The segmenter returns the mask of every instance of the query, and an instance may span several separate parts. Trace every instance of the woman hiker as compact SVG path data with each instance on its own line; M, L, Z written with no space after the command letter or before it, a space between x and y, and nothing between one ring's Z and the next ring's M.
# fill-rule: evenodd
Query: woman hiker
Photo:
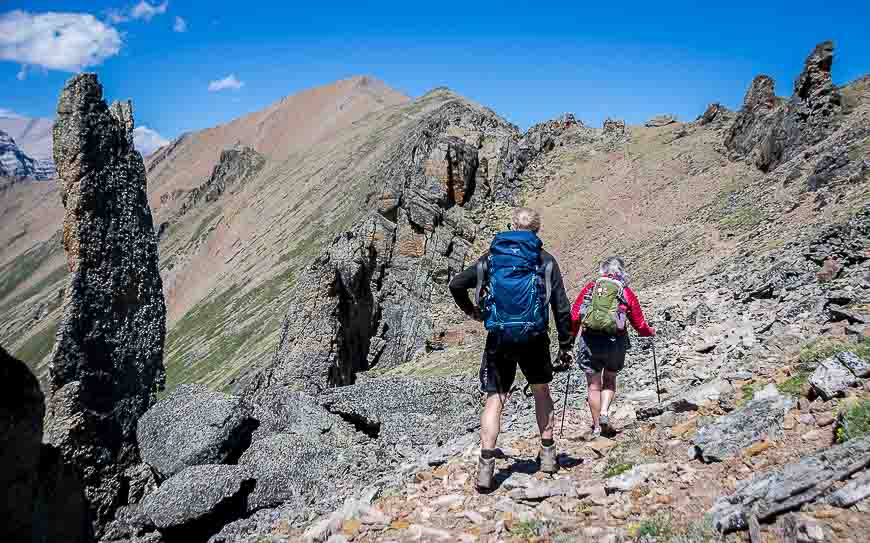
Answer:
M586 375L588 390L587 399L592 418L592 436L613 434L609 419L608 412L616 393L616 381L618 372L624 367L626 352L630 345L626 327L626 319L641 337L655 336L656 331L647 324L636 296L628 286L629 278L625 271L624 260L620 257L609 257L600 264L600 278L586 284L572 307L572 329L575 336L580 333L581 340L578 344L578 362Z

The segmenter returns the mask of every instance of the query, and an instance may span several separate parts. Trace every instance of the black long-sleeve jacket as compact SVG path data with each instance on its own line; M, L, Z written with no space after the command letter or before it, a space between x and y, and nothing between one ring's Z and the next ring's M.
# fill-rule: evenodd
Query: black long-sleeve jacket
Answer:
M572 347L574 340L571 330L571 306L563 282L561 273L556 259L547 252L542 250L541 255L542 265L540 269L542 274L548 262L552 262L551 283L551 296L550 303L555 322L561 349L568 350ZM457 306L469 316L473 314L475 307L469 296L468 289L474 289L477 285L477 263L489 257L485 253L480 259L457 275L450 281L449 288Z

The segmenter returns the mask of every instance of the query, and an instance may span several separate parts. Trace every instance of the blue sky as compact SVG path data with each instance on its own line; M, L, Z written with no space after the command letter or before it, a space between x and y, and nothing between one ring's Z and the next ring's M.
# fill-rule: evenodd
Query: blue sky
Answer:
M778 94L788 95L804 59L818 41L833 39L837 45L833 78L842 84L870 71L870 1L840 1L834 8L803 0L756 2L607 2L588 5L584 2L350 2L236 1L185 2L95 1L68 0L51 2L0 1L0 29L4 20L14 23L15 38L0 30L0 108L31 116L53 116L57 94L78 63L94 63L85 70L98 72L109 98L131 98L138 121L171 139L185 131L209 127L264 107L286 95L353 75L370 74L413 97L441 84L492 108L522 128L570 110L587 123L598 127L607 115L638 123L658 113L672 113L691 120L712 100L737 108L753 75L766 72L777 80ZM47 12L89 14L94 18L74 19L95 45L78 52L83 43L52 47L50 27L58 21L39 17ZM209 84L232 75L243 86L209 92Z

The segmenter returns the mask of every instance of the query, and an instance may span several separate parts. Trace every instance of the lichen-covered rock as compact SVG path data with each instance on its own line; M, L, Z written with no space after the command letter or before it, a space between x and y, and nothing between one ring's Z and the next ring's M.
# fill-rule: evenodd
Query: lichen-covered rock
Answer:
M852 372L857 378L865 378L870 377L870 362L854 353L850 351L839 353L836 356L838 361Z
M94 74L78 74L67 82L58 101L53 150L64 208L63 239L70 275L50 368L50 396L46 426L46 441L58 448L65 460L79 470L97 529L111 518L123 492L122 471L139 461L135 438L137 420L152 404L165 379L163 356L166 313L158 264L157 242L148 203L143 161L132 142L133 117L130 102L107 105L102 96L102 88Z
M836 356L831 357L822 361L809 378L809 382L812 387L823 399L828 400L844 393L849 387L854 386L857 382L855 375L845 366L840 362Z
M699 429L692 441L696 455L706 462L722 461L735 456L751 444L764 440L778 440L782 435L785 415L796 404L793 398L778 394L775 390L764 394L760 394L741 408L732 412L713 423Z
M163 478L168 478L188 467L197 465L229 463L235 462L250 443L252 434L259 424L253 415L253 406L239 397L211 391L202 386L188 385L179 387L167 398L154 405L138 422L138 440L142 458L150 466Z
M316 398L302 392L292 391L285 387L275 387L265 390L258 398L258 402L254 407L254 415L260 424L252 437L252 441L257 441L275 434L287 433L328 442L335 446L351 446L366 440L368 436L355 430L353 426L343 420L337 415L329 413L317 402Z
M377 438L382 447L387 449L404 448L421 451L443 443L479 426L477 418L479 405L476 386L471 381L457 378L417 380L411 378L381 377L351 386L331 389L318 397L318 401L331 413L336 414Z
M34 501L37 495L40 452L45 407L43 394L36 378L23 362L17 361L0 346L0 493L2 497L2 510L0 526L0 541L30 541L32 532Z
M300 506L313 502L329 502L333 507L340 498L336 495L336 484L349 469L349 455L325 440L292 434L276 434L254 443L239 460L240 466L247 466L257 483L249 499L248 506L249 510L273 507L283 503L293 503Z
M187 468L166 481L154 492L148 495L142 503L142 511L159 530L170 535L175 539L181 539L186 536L191 540L203 541L211 534L215 533L225 524L242 516L247 508L247 499L256 484L249 469L243 466L219 465L203 465Z

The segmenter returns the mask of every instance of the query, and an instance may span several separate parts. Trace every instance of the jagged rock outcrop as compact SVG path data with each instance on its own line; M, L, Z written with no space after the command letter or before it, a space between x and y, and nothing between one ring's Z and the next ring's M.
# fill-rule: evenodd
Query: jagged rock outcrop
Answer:
M770 117L779 103L779 99L775 96L775 81L767 75L758 75L753 80L744 97L743 104L729 131L724 143L726 148L736 156L743 157L748 156L764 137Z
M0 540L14 542L31 540L34 521L34 505L38 490L39 464L44 412L44 397L37 380L25 364L15 359L0 346L0 486L3 498L0 502Z
M534 125L528 129L520 143L521 148L528 148L533 155L548 152L561 145L581 141L585 135L584 124L577 120L572 113L565 113L558 118Z
M715 122L718 125L723 123L730 119L733 113L724 106L717 102L708 105L705 111L697 118L696 122L701 126L709 125Z
M209 464L235 463L251 442L253 432L259 424L253 415L253 407L239 397L210 391L204 386L186 385L179 387L167 398L157 403L139 419L137 427L137 438L142 459L155 470L160 477L167 478L190 466Z
M799 150L815 144L827 138L836 126L841 108L840 92L831 79L834 45L829 41L819 44L807 58L802 72L795 82L793 94L788 101L781 102L774 96L774 81L765 75L756 77L744 100L743 108L734 123L725 142L726 147L736 156L746 158L751 157L756 166L767 173L797 154Z
M68 80L59 99L54 134L54 156L59 176L61 197L66 210L63 228L63 240L70 276L50 368L50 397L46 422L46 442L57 448L62 458L80 473L97 533L124 501L124 470L139 462L135 437L137 419L149 409L164 381L163 354L166 312L158 266L157 244L147 198L144 166L140 154L133 148L133 112L129 102L107 105L102 96L102 88L94 74L80 74Z
M215 166L208 180L188 193L185 200L175 218L177 219L199 203L204 202L212 202L216 200L227 190L233 186L243 182L259 172L265 164L266 158L248 146L237 146L222 151L218 162Z
M518 130L493 113L453 96L443 104L422 118L371 172L372 183L366 205L369 215L349 232L337 236L331 244L300 277L283 326L279 348L271 364L249 380L248 391L261 391L271 386L285 386L315 392L328 387L353 383L356 373L376 366L391 367L407 362L424 350L435 333L432 306L448 297L445 287L450 277L463 268L477 230L467 212L495 202L511 205L517 204L521 186L518 175L537 151L520 147Z

